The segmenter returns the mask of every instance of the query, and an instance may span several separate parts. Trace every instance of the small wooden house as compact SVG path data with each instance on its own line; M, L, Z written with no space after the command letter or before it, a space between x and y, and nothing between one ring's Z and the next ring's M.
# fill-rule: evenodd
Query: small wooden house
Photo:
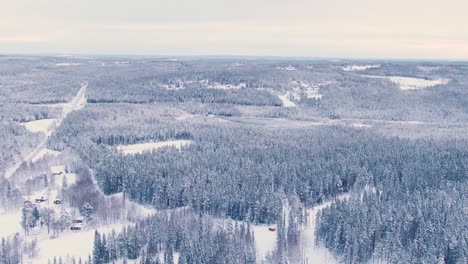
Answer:
M43 197L39 198L36 198L35 201L37 203L45 202L47 199Z
M52 175L55 176L62 175L64 172L64 167L62 166L52 166L51 169Z

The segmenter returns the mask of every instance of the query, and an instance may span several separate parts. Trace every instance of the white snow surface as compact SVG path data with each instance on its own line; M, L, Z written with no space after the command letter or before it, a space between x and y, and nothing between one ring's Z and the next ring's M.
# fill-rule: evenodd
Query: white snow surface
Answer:
M81 63L56 63L55 66L62 67L77 66L81 65Z
M36 156L31 159L32 162L35 162L44 157L49 156L57 156L61 153L58 151L52 150L47 148L43 148L45 149L40 150Z
M443 79L441 78L432 80L420 78L407 77L397 76L379 76L363 75L363 76L371 78L376 78L387 79L397 84L401 90L417 90L425 88L432 87L438 85L443 85L448 83L450 81L447 79Z
M309 225L305 227L301 233L301 241L305 260L309 263L323 263L334 264L339 262L332 254L328 249L321 245L315 245L315 239L316 217L318 212L323 209L331 205L332 201L330 201L308 209L309 219L308 220ZM349 199L351 195L347 194L339 196L335 199L340 200Z
M296 67L292 66L288 66L284 67L280 66L277 66L276 69L281 70L291 71L295 71L296 69Z
M41 119L39 120L31 121L23 123L22 124L26 129L30 131L35 133L40 132L46 133L53 129L56 123L56 119Z
M13 235L17 232L21 234L22 232L22 228L20 223L22 218L22 216L21 212L16 212L18 213L0 213L0 238L2 237L6 237L12 235Z
M344 71L360 71L367 70L373 68L378 68L382 66L380 65L346 65L348 66L343 66L341 69Z
M401 90L416 90L433 86L447 84L449 80L445 79L441 79L429 80L417 78L403 77L396 76L392 76L387 78L391 80L391 81L399 85Z
M117 146L117 149L123 153L125 155L129 155L140 154L144 152L149 151L156 150L165 147L174 147L180 150L182 147L190 145L193 142L189 140L171 140L169 141L153 142L137 144L125 145L121 145Z
M276 245L276 239L277 231L272 232L267 229L270 227L276 227L276 225L270 225L272 226L264 225L251 225L251 229L253 230L254 234L256 250L257 259L257 263L262 263L262 261L266 256L270 252L274 252Z
M290 100L290 94L289 92L283 95L278 95L278 98L281 100L284 107L295 107L296 105L295 103Z
M33 263L44 264L48 264L49 259L53 259L54 256L61 256L63 261L66 263L71 263L71 258L74 257L78 259L80 256L83 260L87 259L88 255L92 253L95 229L90 230L76 231L66 231L60 234L58 238L51 238L47 236L39 237L38 238L39 255L35 258ZM116 232L120 232L127 223L117 223L97 228L98 232L102 233L110 233L113 228Z

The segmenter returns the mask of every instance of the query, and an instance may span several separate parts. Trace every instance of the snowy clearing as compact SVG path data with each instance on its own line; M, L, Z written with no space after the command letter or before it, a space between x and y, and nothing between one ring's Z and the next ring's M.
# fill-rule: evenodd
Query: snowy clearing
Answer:
M238 90L246 87L246 84L244 83L240 83L236 85L228 84L223 84L215 82L215 83L210 84L208 87L209 89L226 90Z
M40 132L46 133L52 129L53 129L55 124L56 124L56 119L39 119L41 120L37 120L23 123L21 124L28 130L35 133Z
M292 66L283 67L281 66L277 66L276 69L281 70L291 71L295 71L296 69L296 67Z
M443 85L448 83L450 81L447 79L439 79L431 80L420 78L405 77L397 76L375 76L363 75L363 76L371 78L378 78L387 79L394 83L398 85L401 90L417 90L425 88L432 87L438 85Z
M269 229L267 228L271 226L263 225L251 225L251 227L254 233L256 249L257 261L257 263L262 263L262 260L267 256L268 252L272 252L275 250L276 244L276 239L277 231L273 232L268 230Z
M95 229L91 230L81 231L76 232L68 231L61 233L58 238L54 239L47 237L38 239L39 255L34 259L34 263L45 264L49 264L49 259L53 259L54 256L61 256L65 263L71 263L71 257L79 258L80 256L84 261L92 253ZM101 233L110 233L113 228L116 232L120 232L126 224L124 223L117 223L101 227L96 229Z
M140 154L144 152L149 151L156 150L165 147L174 147L180 150L183 147L191 144L193 142L189 140L172 140L170 141L154 142L137 144L125 145L123 145L117 146L117 149L123 153L125 155L129 155Z
M347 65L340 68L344 71L361 71L370 69L374 68L378 68L382 66L380 65Z
M290 94L289 92L283 95L278 95L278 98L281 100L284 107L294 107L297 105L288 98L290 98Z
M307 262L305 263L327 263L331 264L340 262L330 253L328 249L321 245L316 246L315 241L316 217L318 212L323 209L331 205L333 201L330 201L308 209L309 218L308 221L309 225L305 227L301 233L302 246L304 257ZM350 194L344 194L337 197L336 200L344 200L350 198Z
M35 162L47 156L54 156L54 157L59 155L60 153L61 152L57 151L45 148L45 149L40 150L36 156L31 159L32 162Z
M270 251L272 254L275 249L276 243L277 231L270 231L268 227L272 227L276 228L276 225L252 224L251 222L250 227L253 232L255 240L256 258L257 263L261 263ZM244 222L230 219L222 218L213 218L217 224L219 228L221 228L226 231L231 223L231 227L236 224L241 225L242 223L247 224Z
M0 214L0 238L2 237L6 237L12 235L13 235L17 232L21 234L22 232L22 228L20 223L22 218L22 216L21 212L17 212L19 213L12 213Z
M55 66L60 67L65 67L74 66L78 66L82 64L80 63L56 63Z

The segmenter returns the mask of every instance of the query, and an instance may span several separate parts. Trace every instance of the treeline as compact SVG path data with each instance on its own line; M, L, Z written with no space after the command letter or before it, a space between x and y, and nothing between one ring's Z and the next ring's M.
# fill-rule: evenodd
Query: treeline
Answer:
M178 103L185 102L214 103L219 104L256 105L263 105L280 106L281 104L278 98L267 91L245 88L234 90L210 89L207 87L195 87L188 89L180 89L170 90L157 86L146 89L142 88L140 83L136 83L131 80L119 80L114 77L110 79L103 78L90 83L88 95L88 103L134 103L139 104L143 103L166 102L174 102Z
M317 236L317 242L322 243L334 253L341 258L343 263L367 263L371 258L383 260L387 263L432 263L463 264L467 263L468 253L468 232L466 218L466 194L468 190L465 173L465 179L460 181L441 183L434 182L430 187L422 185L415 189L407 188L405 183L392 185L387 185L380 191L366 193L361 197L357 197L347 201L338 201L318 215Z
M258 223L272 223L278 219L281 206L279 195L284 192L288 197L298 197L303 204L308 206L322 202L341 193L368 185L384 189L390 181L401 182L411 187L423 184L432 185L447 179L463 179L466 175L466 141L452 141L438 142L431 140L410 140L384 137L369 131L357 130L341 127L298 128L271 130L258 127L245 127L223 123L180 123L135 116L126 111L126 117L103 116L91 110L71 114L52 141L51 148L65 144L72 146L93 170L101 188L107 194L125 192L131 200L144 204L150 204L158 208L172 208L189 205L200 211ZM189 134L194 143L180 151L173 149L162 149L152 153L125 156L109 145L141 142L143 138L161 140L175 138L178 133ZM133 124L123 125L126 119L132 119ZM110 120L116 120L113 124L106 123ZM145 124L140 128L139 123Z
M162 263L168 264L175 263L185 264L192 263L204 264L209 263L226 263L252 264L256 263L255 241L253 233L248 224L238 224L230 222L225 227L208 217L193 213L189 210L181 210L168 213L161 213L140 221L133 225L127 226L120 232L113 231L106 235L95 231L94 248L92 256L83 262L96 264L107 263L113 263L120 260L137 260L137 263L145 264Z

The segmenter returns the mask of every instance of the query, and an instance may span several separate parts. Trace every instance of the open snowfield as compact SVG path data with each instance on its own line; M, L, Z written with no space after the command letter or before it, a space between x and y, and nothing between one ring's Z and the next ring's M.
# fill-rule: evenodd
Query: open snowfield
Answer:
M240 83L236 85L226 84L216 83L216 82L212 84L207 87L211 89L224 90L236 90L241 89L246 87L246 84L244 83Z
M398 85L401 90L417 90L425 88L432 87L438 85L443 85L448 84L449 80L447 79L439 79L429 80L421 78L404 77L398 76L375 76L363 75L363 76L371 78L380 78L387 79L393 82Z
M21 221L21 212L16 212L18 213L0 213L0 238L8 236L13 235L17 232L21 234L22 232L22 228L20 223Z
M73 257L77 258L81 257L83 260L87 259L88 255L92 253L95 229L87 230L75 232L71 231L66 231L60 234L58 238L52 238L45 236L38 238L39 255L34 260L32 263L43 264L49 264L49 259L53 260L54 256L61 256L63 261L66 263L71 263L71 258ZM121 231L125 225L125 223L117 223L97 228L98 232L103 233L110 233L113 229L117 232ZM33 239L32 235L29 239Z
M276 69L281 70L291 71L295 71L296 69L296 67L292 66L288 66L284 67L280 66L277 66Z
M129 155L140 154L144 152L149 151L155 150L166 147L174 147L180 150L182 147L190 145L193 142L189 140L172 140L170 141L154 142L137 144L125 145L123 145L117 146L117 149L123 153L125 155Z
M30 131L35 133L40 132L46 133L52 129L53 129L55 124L56 124L56 119L41 119L39 120L38 120L22 123L23 126Z
M344 71L361 71L370 69L374 68L378 68L382 66L380 65L346 65L348 66L343 66L341 69Z
M273 252L275 250L276 244L276 239L277 231L273 232L268 230L269 225L251 225L251 227L254 233L256 249L257 259L257 263L261 263L261 262L269 252Z
M284 107L294 107L297 105L289 99L290 97L290 93L287 93L283 95L279 95L278 98L281 100Z
M56 63L55 66L60 67L65 67L74 66L78 66L82 64L80 63Z
M57 156L61 153L58 151L53 150L45 148L41 150L40 150L36 156L31 159L32 162L35 162L47 156Z

